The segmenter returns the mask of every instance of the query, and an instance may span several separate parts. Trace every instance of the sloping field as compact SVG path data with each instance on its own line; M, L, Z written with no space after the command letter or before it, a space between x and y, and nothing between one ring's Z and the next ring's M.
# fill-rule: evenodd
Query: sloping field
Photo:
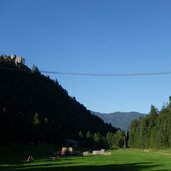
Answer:
M151 151L147 150L125 149L116 150L112 151L112 156L98 156L76 157L62 157L58 159L54 160L50 159L50 154L49 156L47 147L43 146L16 146L14 147L0 147L0 171L5 171L9 170L14 171L18 170L33 171L63 171L122 171L139 171L144 170L150 171L154 170L159 171L167 171L171 170L171 150L159 150ZM26 163L26 159L29 154L33 155L34 161L30 163ZM55 147L51 147L52 150Z

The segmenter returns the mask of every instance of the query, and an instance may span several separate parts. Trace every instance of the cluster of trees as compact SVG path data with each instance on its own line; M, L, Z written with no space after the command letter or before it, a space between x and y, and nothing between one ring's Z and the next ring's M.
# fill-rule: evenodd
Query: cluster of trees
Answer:
M154 106L152 104L149 114L144 118L142 118L134 120L131 125L129 131L129 145L130 147L141 148L166 148L171 147L171 97L169 97L169 102L164 105L160 111Z
M2 57L0 60L0 76L1 80L0 89L0 126L1 144L5 144L13 142L21 142L23 143L40 142L54 143L60 146L66 138L73 139L80 139L79 132L81 129L82 134L92 138L85 139L90 144L90 140L94 146L99 146L105 138L108 132L111 132L109 137L113 141L120 135L117 129L108 124L104 123L101 119L96 116L92 115L90 111L89 111L73 97L69 96L67 91L56 81L52 80L47 76L41 74L36 66L31 69L26 66L27 65L20 64L20 66L15 65L14 61ZM111 143L110 148L118 144ZM91 136L88 136L88 130ZM112 137L112 133L117 135L113 136Z
M97 148L101 149L99 148L107 148L111 149L120 148L124 147L124 146L126 142L124 141L125 137L125 133L121 130L120 129L118 130L114 133L115 132L108 132L105 136L101 135L98 131L98 133L94 133L94 134L89 131L84 135L80 130L79 135L79 139L82 143L83 140L83 145L86 147L94 148L98 149Z

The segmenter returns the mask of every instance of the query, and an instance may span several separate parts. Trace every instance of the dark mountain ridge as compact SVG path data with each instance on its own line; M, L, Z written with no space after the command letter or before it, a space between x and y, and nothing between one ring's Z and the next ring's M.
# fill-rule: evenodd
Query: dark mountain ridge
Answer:
M56 81L52 80L47 76L42 75L39 71L37 67L29 68L21 62L16 62L16 57L13 58L0 56L0 118L1 116L0 125L0 129L1 139L6 143L15 141L28 142L39 141L60 143L66 138L78 138L78 133L80 130L84 134L88 131L93 133L98 132L103 135L107 134L108 131L113 132L117 130L110 125L105 123L99 118L90 114L92 113L86 109L83 105L76 101L73 97L69 96L67 91Z

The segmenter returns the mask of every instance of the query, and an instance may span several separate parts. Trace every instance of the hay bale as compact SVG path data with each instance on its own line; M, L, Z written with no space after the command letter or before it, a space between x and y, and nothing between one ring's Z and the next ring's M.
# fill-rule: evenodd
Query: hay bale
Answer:
M144 149L144 152L149 153L151 151L148 149Z
M86 151L81 154L84 156L88 156L90 154L89 151Z
M61 155L65 155L69 152L68 148L64 147L62 147L61 154Z

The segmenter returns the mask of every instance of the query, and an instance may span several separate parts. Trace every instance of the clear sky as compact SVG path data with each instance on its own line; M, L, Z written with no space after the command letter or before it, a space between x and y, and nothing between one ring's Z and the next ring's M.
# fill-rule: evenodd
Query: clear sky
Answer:
M171 0L0 0L0 54L15 54L23 56L26 60L26 64L31 68L34 63L41 70L68 72L91 73L134 73L171 71ZM51 78L57 79L62 86L66 89L71 96L75 96L77 100L91 110L108 113L118 111L136 111L148 114L151 103L160 109L164 102L168 101L168 98L171 94L171 75L126 77L100 77L55 75L50 75Z

